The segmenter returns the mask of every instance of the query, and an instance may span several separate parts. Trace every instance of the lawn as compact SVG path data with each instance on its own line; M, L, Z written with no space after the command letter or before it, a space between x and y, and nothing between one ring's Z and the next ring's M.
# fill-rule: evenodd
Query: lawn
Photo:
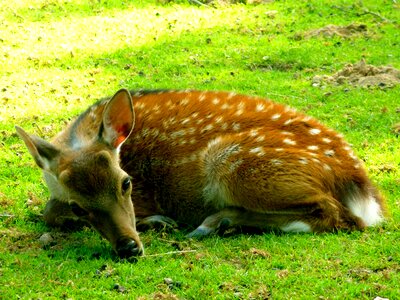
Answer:
M347 66L364 60L367 65L400 69L400 5L395 1L254 1L262 3L246 3L197 6L186 1L46 0L0 1L0 299L123 299L351 299L400 298L400 146L399 129L394 126L400 122L400 85L379 82L375 85L365 86L340 78L334 81L315 79L333 75ZM18 124L30 132L48 139L56 134L73 118L98 99L112 94L120 88L139 89L171 88L176 89L223 90L269 98L286 104L317 118L343 134L364 162L371 177L386 198L390 214L385 223L362 232L319 234L238 234L222 237L214 236L199 240L185 240L185 231L169 232L150 231L141 233L147 254L134 262L117 260L109 244L90 228L67 233L47 228L40 216L49 195L40 172L13 127ZM345 32L315 32L329 24L345 27L354 24ZM52 240L44 246L40 239L44 233L50 233Z

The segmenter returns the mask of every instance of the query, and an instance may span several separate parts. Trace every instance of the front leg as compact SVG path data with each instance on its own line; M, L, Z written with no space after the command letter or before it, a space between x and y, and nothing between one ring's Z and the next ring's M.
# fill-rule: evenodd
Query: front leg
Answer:
M172 230L178 227L177 223L172 219L168 217L161 215L153 215L147 217L141 218L137 218L136 225L137 229L141 231L144 231L149 229L168 230Z
M43 217L46 224L52 227L58 227L65 230L68 230L80 228L87 223L81 220L73 213L69 204L65 202L60 201L56 199L50 199L46 204L43 214Z
M239 209L233 208L226 208L218 212L207 217L203 222L203 223L190 233L185 236L188 238L200 238L209 235L217 233L221 234L230 227L236 225L235 222L240 216L243 212Z

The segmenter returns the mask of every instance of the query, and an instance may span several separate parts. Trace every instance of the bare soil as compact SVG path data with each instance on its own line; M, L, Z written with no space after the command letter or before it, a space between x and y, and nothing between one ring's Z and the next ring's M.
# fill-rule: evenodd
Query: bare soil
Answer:
M379 66L379 67L367 64L363 59L359 62L354 64L348 64L341 70L332 75L317 75L312 78L312 86L335 85L350 84L350 85L359 87L372 88L376 87L381 89L393 87L400 84L400 70L397 69L391 66Z
M338 36L346 38L348 38L354 35L366 34L367 32L367 25L363 24L352 24L345 26L339 26L330 24L326 26L318 29L311 30L305 33L303 37L308 38L319 36L328 37Z

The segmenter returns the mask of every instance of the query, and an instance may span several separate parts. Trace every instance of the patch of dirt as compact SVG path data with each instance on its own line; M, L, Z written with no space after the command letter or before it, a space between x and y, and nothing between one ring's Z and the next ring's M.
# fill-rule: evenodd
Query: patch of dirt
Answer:
M359 87L372 88L377 87L383 89L393 87L396 85L400 84L400 70L394 68L390 66L383 66L377 67L372 65L366 64L365 60L361 60L360 62L353 64L348 64L341 70L330 76L328 75L315 75L312 80L312 85L317 87L325 85L337 85L348 84Z
M251 292L248 296L248 298L249 300L262 299L266 300L268 299L272 299L272 297L271 293L266 285L262 285L258 287L256 291Z
M393 124L392 129L393 133L399 136L400 136L400 123L398 123L394 125Z
M328 37L338 36L341 37L348 38L355 35L365 35L367 32L367 25L363 24L352 24L345 26L339 26L330 24L326 26L321 28L308 31L303 34L304 38L310 38L319 36Z
M266 251L259 249L255 248L251 248L249 251L250 255L253 257L254 257L271 258L271 254Z

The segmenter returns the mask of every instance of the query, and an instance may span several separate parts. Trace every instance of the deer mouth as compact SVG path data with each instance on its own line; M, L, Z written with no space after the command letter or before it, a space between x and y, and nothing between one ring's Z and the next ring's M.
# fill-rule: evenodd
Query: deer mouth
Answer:
M133 239L123 239L118 241L117 240L116 250L117 254L121 259L135 257L143 255L144 251L142 245L138 245Z

